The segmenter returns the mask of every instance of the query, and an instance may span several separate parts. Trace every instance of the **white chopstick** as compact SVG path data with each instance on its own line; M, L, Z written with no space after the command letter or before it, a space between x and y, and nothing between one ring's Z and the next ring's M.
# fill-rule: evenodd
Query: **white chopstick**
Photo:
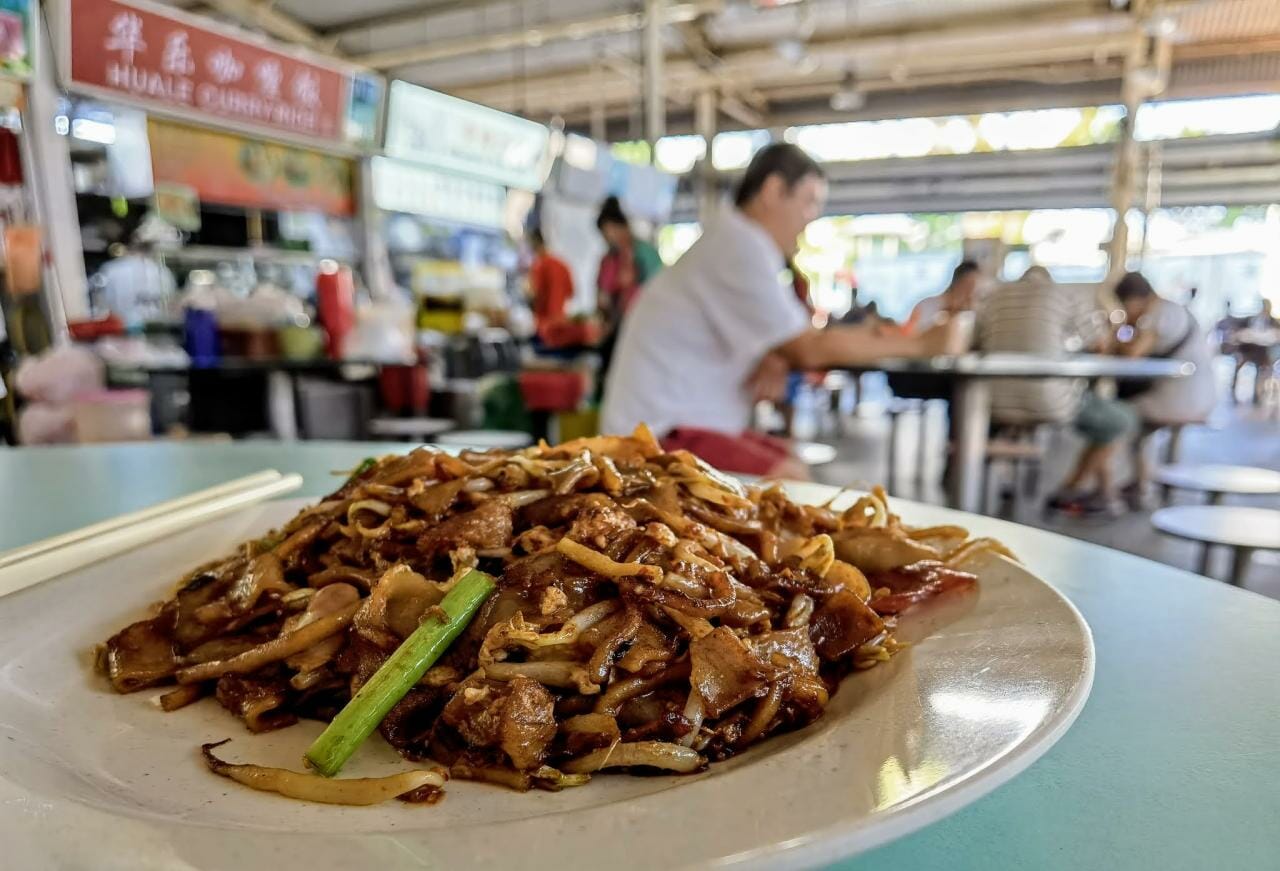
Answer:
M250 490L280 480L283 476L277 470L265 470L260 472L207 488L142 509L124 514L65 533L40 540L27 545L0 552L0 568L26 560L42 553L66 547L79 541L149 520L189 506L205 502L230 493Z
M229 485L221 485L107 522L105 531L83 535L84 529L54 538L65 538L68 543L46 548L47 540L27 546L32 555L0 567L0 597L34 585L154 540L262 501L295 491L303 484L300 474L282 475L270 472L251 486L228 489ZM123 523L118 521L141 514L141 519Z

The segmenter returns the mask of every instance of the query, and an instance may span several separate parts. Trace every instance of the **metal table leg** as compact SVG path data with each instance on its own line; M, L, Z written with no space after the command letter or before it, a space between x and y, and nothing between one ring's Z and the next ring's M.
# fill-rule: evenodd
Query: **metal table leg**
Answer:
M1210 570L1211 557L1213 548L1211 544L1205 543L1201 545L1201 551L1197 569L1197 573L1206 577L1212 577Z
M981 510L983 469L990 418L990 387L987 381L975 378L961 378L956 383L953 412L956 416L956 442L949 493L949 500L952 506L965 511L976 512Z
M898 424L899 415L893 410L888 411L889 423L889 430L887 448L887 466L884 484L887 491L892 495L899 495L896 483L897 452Z
M293 374L287 371L273 370L267 375L268 417L274 435L281 441L296 441L299 437L297 409L297 393L296 380Z
M1238 587L1243 587L1245 577L1247 573L1254 548L1244 547L1234 547L1232 551L1230 571L1228 578L1231 584Z
M921 401L919 408L919 413L917 434L918 440L916 462L917 467L916 482L916 498L921 501L925 500L927 493L927 462L929 446L928 439L929 435L928 424L928 403Z

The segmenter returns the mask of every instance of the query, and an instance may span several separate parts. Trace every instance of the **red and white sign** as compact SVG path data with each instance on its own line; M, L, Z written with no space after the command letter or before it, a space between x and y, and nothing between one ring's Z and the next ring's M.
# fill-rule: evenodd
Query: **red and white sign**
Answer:
M64 8L68 21L69 39L67 47L71 83L193 115L213 116L226 121L280 130L296 137L343 140L349 82L346 72L240 37L216 24L133 0L69 0Z

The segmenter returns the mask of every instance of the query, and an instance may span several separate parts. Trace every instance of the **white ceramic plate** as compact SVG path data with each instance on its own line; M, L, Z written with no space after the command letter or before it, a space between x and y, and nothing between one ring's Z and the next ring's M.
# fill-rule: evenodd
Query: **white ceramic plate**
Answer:
M689 777L599 776L585 787L556 793L516 793L480 784L452 781L443 802L433 807L392 802L367 809L306 804L248 790L208 773L198 755L198 744L231 736L221 753L234 760L300 767L301 754L321 728L314 722L254 737L211 699L167 715L152 703L155 694L116 695L91 668L91 649L165 595L182 572L291 517L302 503L295 499L261 506L0 600L0 840L8 868L229 869L236 871L434 868L678 868L714 864L773 868L817 865L870 848L941 818L1002 784L1042 755L1066 730L1088 697L1094 663L1091 636L1079 613L1053 589L1010 561L989 558L980 563L981 592L966 612L887 665L847 679L820 721ZM350 776L386 773L406 767L388 746L374 738L343 772Z

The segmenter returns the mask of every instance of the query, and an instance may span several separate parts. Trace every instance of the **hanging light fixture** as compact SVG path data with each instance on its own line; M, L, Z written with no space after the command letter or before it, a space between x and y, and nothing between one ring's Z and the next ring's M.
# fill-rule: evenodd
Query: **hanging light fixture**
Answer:
M830 106L834 111L847 112L853 112L862 108L866 102L866 93L859 87L855 72L851 69L846 72L839 88L830 97Z

